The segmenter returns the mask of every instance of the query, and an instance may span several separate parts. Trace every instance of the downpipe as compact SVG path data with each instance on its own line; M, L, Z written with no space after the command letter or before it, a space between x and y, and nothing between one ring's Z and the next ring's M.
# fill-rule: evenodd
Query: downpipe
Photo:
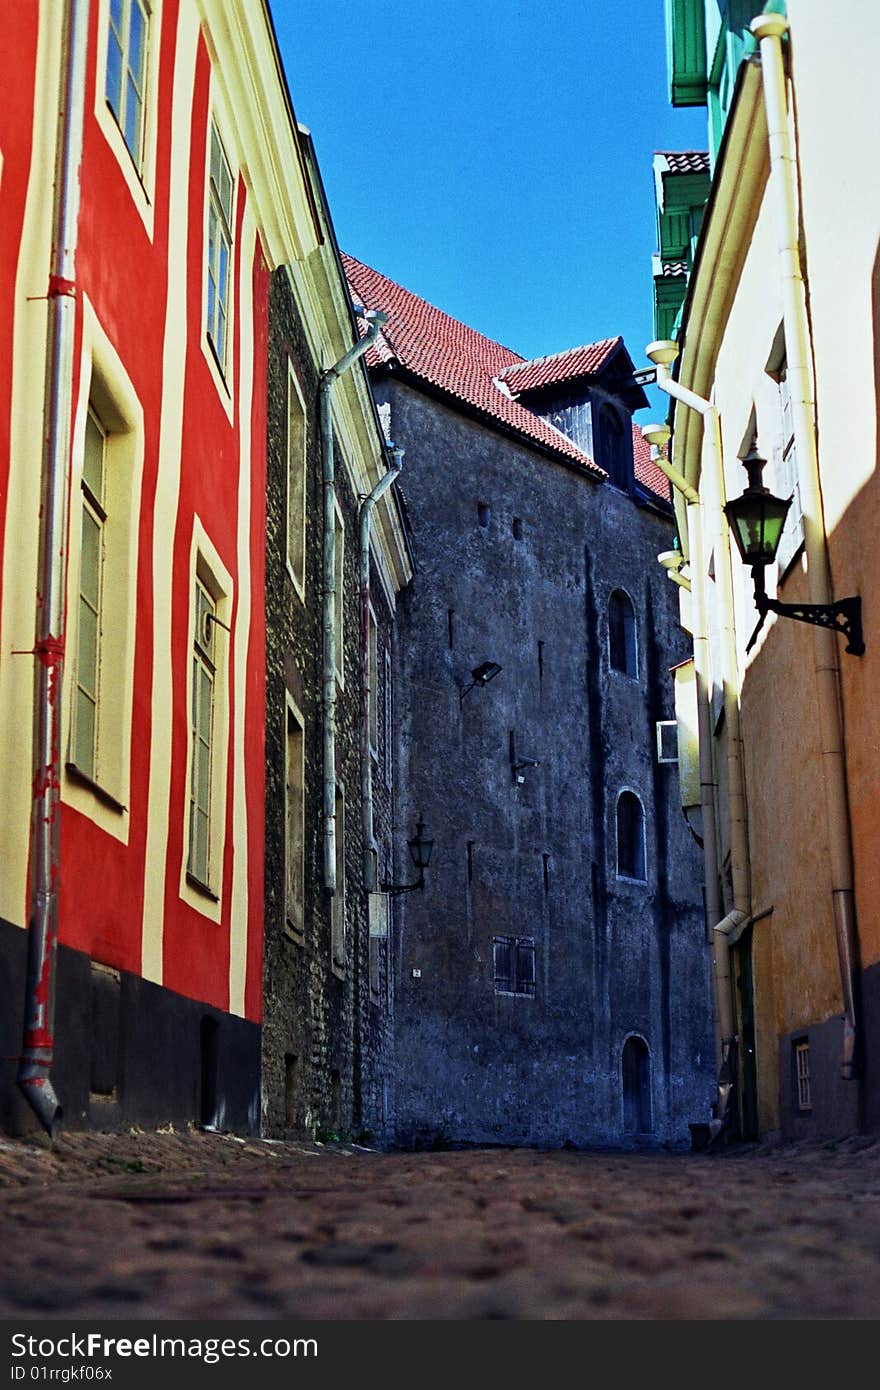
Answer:
M69 0L65 7L56 152L52 256L49 273L47 341L35 634L33 781L29 847L30 870L25 1013L17 1085L51 1139L56 1137L64 1115L50 1078L55 1054L54 1032L60 847L61 698L66 624L66 544L69 522L69 489L75 324L76 320L75 257L80 197L80 170L82 155L89 0Z
M365 891L371 893L376 891L378 850L375 842L372 779L372 759L370 747L370 699L373 687L378 681L378 671L372 668L370 661L370 545L372 516L378 502L401 472L404 449L389 445L394 463L362 502L360 511L359 562L361 609L361 667L363 674L362 685L361 732L361 772L363 863L363 876Z
M686 501L692 601L694 662L697 699L698 738L704 874L709 944L712 948L716 1067L720 1105L726 1114L731 1088L726 1078L731 1059L731 1041L734 1031L728 934L743 918L736 910L724 918L719 887L716 811L717 783L713 766L709 676L708 606L703 533L703 510L699 492L657 451L654 462ZM642 432L651 443L657 445L668 440L671 431L665 426L645 426Z
M649 344L647 354L657 367L657 387L704 419L704 446L707 456L703 471L705 503L678 471L670 467L669 480L682 491L688 503L689 540L695 560L691 567L692 585L696 582L700 641L694 643L697 682L700 759L701 806L709 821L704 823L704 869L706 874L707 914L710 923L716 1011L716 1058L718 1073L716 1114L709 1126L712 1139L728 1128L732 1119L731 1095L734 1087L736 1034L731 974L729 934L750 917L749 853L741 731L737 687L737 667L729 536L723 512L723 477L720 426L717 408L708 400L687 389L672 377L670 366L678 354L677 343L663 341ZM733 904L730 912L722 916L716 841L715 800L716 788L712 762L712 734L708 684L708 594L706 586L706 541L714 549L721 646L721 673L727 742L728 806ZM704 523L709 535L704 541Z
M778 260L783 302L783 318L799 483L804 521L810 603L829 604L833 599L819 470L814 401L810 370L810 334L798 239L797 166L789 126L782 38L789 26L785 17L772 13L759 15L749 25L759 44L770 153L770 185L775 197ZM836 635L828 629L814 627L813 638L832 888L832 907L844 1011L844 1042L840 1069L843 1080L857 1078L859 952L854 889L853 856L842 720L842 707Z
M349 370L374 342L388 317L380 311L366 311L367 333L339 359L337 363L322 374L319 386L319 410L322 450L323 503L322 604L323 655L322 670L323 714L322 744L323 786L323 876L325 888L333 895L336 891L336 664L335 519L336 490L332 412L332 390L336 381Z

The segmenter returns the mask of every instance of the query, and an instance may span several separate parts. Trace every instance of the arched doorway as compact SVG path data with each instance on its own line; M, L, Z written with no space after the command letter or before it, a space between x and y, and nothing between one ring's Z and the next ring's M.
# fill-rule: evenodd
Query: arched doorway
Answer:
M622 1080L624 1132L632 1136L650 1133L653 1129L651 1109L650 1057L648 1045L643 1038L637 1035L632 1035L625 1040L622 1055Z

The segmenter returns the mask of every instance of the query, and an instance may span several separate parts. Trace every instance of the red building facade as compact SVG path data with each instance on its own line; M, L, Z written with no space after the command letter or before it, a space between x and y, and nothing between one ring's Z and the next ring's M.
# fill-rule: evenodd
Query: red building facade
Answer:
M0 520L3 558L0 597L0 773L0 959L6 1057L21 1050L29 916L34 921L35 821L47 803L60 831L50 870L59 951L45 950L55 1008L39 1040L68 1124L199 1120L235 1128L258 1128L264 850L266 360L270 271L313 252L319 241L295 128L265 8L216 0L71 0L67 6L29 3L12 8L0 64ZM56 675L43 717L55 726L56 772L42 781L31 750L41 615L46 601L39 560L49 417L56 406L67 476L55 479L63 515L52 575L62 597L63 623L50 642ZM65 148L80 189L69 278L58 277L57 215ZM14 1127L26 1114L15 1088L15 1062L5 1061L0 1120ZM59 311L72 317L65 348L53 349Z

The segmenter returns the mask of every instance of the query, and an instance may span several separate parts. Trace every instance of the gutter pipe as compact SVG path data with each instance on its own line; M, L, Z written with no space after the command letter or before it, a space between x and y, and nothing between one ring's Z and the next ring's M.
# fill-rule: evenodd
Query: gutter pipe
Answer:
M75 258L80 197L80 170L82 155L89 0L68 0L64 14L53 208L53 242L47 297L48 313L35 632L34 723L32 803L29 842L30 881L29 886L26 996L17 1085L52 1140L56 1137L64 1114L50 1079L54 1057L55 971L58 924L61 699L66 623L66 550L69 521L69 479L76 314Z
M322 448L323 496L323 599L322 603L323 659L322 679L323 691L323 874L325 888L333 895L336 890L336 660L336 611L335 570L336 565L334 440L332 418L332 389L335 382L350 369L374 342L388 317L380 311L367 311L362 314L368 324L367 333L339 359L335 365L322 373L319 386L319 405Z
M789 26L785 16L764 13L752 21L750 29L759 42L770 151L770 184L775 196L778 260L783 302L783 320L795 442L804 525L810 603L830 604L833 598L819 471L814 402L810 369L810 337L805 290L798 241L797 163L789 128L782 37ZM841 1071L843 1079L854 1079L857 1073L858 1014L857 1009L858 939L855 904L852 843L843 735L837 644L833 631L814 626L813 637L832 890L832 904L844 1010L844 1041Z
M724 1044L733 1032L730 984L729 952L726 948L726 932L715 942L715 931L723 916L719 886L716 816L717 786L713 768L711 718L709 694L709 655L706 574L703 552L703 513L699 492L655 449L655 464L682 495L687 505L688 548L691 561L689 570L692 599L692 628L697 707L703 857L708 942L713 946L713 981L715 1030L716 1074L720 1075L724 1058ZM672 433L666 424L643 427L642 433L655 447L665 443Z
M375 892L377 885L377 848L374 832L372 779L372 758L370 748L370 700L373 684L378 682L378 670L372 668L370 662L370 540L372 515L377 503L401 472L404 450L392 444L388 446L395 461L361 504L359 548L361 611L361 664L364 677L362 685L361 738L361 778L364 888L369 893Z
M670 340L649 344L647 354L657 367L657 387L703 418L706 463L702 470L704 500L700 505L705 517L694 516L693 534L690 519L697 505L688 493L689 544L696 540L700 549L693 550L692 584L696 578L703 634L708 632L708 599L704 548L709 542L714 553L721 653L720 665L727 739L728 812L733 902L731 910L718 920L721 909L716 849L712 882L706 884L713 953L717 1019L718 1111L710 1127L713 1137L727 1125L734 1070L735 1021L731 985L729 934L750 918L750 896L748 838L738 687L729 532L723 512L724 488L720 424L717 406L672 379L670 365L678 355L678 345ZM712 802L711 822L714 831L714 778L712 774L712 734L706 674L708 667L708 637L701 638L705 694L698 696L701 784L701 806ZM704 853L711 836L704 834ZM695 639L695 672L697 668L697 643Z

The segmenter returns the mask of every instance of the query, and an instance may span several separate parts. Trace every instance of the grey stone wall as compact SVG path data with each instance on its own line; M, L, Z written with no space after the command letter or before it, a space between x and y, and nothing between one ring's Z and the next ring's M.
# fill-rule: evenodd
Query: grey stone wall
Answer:
M436 842L426 890L395 901L396 1028L399 1138L400 1142L689 1143L688 1121L705 1116L713 1091L709 967L702 910L701 856L684 823L678 799L677 768L656 762L655 720L675 717L668 668L687 654L687 640L677 623L677 596L655 560L671 543L672 521L455 411L390 375L374 382L377 399L390 403L392 435L407 450L402 485L412 523L417 574L399 602L395 633L398 824L409 827L421 812ZM647 881L632 883L616 876L616 794L625 787L637 792L645 809ZM626 1038L643 1038L650 1052L650 1128L643 1135L627 1134L624 1124L621 1061ZM638 619L638 679L609 669L607 603L615 587L630 594ZM492 938L501 935L535 941L535 995L496 992ZM504 668L493 681L460 697L474 667L488 659ZM510 769L511 734L517 755L539 760L517 784ZM396 875L407 873L405 837L397 837Z
M363 882L359 742L362 677L360 655L360 596L357 565L359 500L350 489L339 447L336 451L337 495L345 526L343 592L344 688L337 692L337 775L345 794L344 864L347 959L342 975L331 967L331 900L322 883L322 739L321 678L322 466L318 400L319 366L312 361L285 271L273 274L270 291L266 555L266 812L264 1002L262 1060L262 1127L265 1134L338 1134L384 1139L389 1109L383 1085L391 1067L390 990L383 974L378 991L371 991L367 901ZM285 879L285 753L288 692L303 716L305 761L305 921L301 939L290 936L286 924ZM306 548L305 602L297 594L286 565L285 501L286 497L287 362L293 361L307 409ZM387 646L391 612L378 590L374 593L381 643ZM379 787L380 820L389 832L391 813Z

